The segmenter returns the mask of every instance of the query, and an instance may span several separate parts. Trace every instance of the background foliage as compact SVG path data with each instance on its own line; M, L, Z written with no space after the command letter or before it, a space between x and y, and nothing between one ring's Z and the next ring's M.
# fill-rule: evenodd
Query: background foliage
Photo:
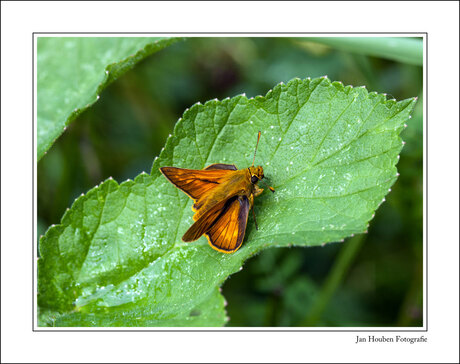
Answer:
M158 154L175 123L185 109L198 101L204 102L214 98L221 99L244 92L250 97L265 93L275 84L296 77L315 77L327 74L331 80L342 80L345 84L366 85L369 91L388 92L398 100L418 95L421 102L422 70L420 66L367 56L353 49L353 53L318 44L311 40L284 38L193 38L177 43L146 59L103 91L97 103L79 116L38 164L38 227L41 234L51 224L58 223L66 208L80 195L110 176L120 182L149 170L154 156ZM329 244L322 248L269 249L247 262L243 271L230 277L223 286L223 293L229 304L227 308L231 326L285 326L308 325L333 326L420 326L422 309L422 116L419 102L407 129L402 135L407 144L403 150L398 168L401 175L371 224L367 235L353 238L346 244Z

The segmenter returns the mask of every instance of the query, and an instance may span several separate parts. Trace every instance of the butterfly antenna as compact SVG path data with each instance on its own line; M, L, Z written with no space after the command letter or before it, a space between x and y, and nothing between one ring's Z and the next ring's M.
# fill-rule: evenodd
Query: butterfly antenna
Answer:
M259 142L261 134L261 131L258 132L258 137L255 150L254 155L252 166L254 166L255 159L256 155L257 149Z

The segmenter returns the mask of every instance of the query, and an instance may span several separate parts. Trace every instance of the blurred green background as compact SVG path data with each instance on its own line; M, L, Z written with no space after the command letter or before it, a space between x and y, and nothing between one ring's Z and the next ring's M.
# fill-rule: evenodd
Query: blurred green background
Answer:
M37 181L38 235L43 234L49 225L59 223L66 208L70 207L75 198L111 176L119 183L144 171L149 172L154 158L160 151L178 119L185 109L196 103L216 98L221 99L243 93L250 97L264 94L281 81L286 82L295 77L303 78L327 75L330 79L357 86L365 85L369 91L383 92L399 100L415 96L419 97L413 116L402 136L406 142L398 167L400 177L370 223L368 234L348 239L343 243L310 248L268 249L245 263L243 270L226 281L221 289L228 302L229 326L422 326L423 300L423 149L422 92L423 70L421 66L350 52L337 45L327 46L299 38L189 38L150 56L107 88L97 103L73 122L38 164Z

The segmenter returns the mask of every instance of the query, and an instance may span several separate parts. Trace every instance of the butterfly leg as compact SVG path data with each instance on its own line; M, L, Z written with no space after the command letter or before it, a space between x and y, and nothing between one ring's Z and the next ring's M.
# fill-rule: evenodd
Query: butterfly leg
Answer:
M263 190L258 189L257 185L254 185L255 189L254 193L249 196L249 199L250 209L252 209L254 221L256 229L257 231L258 229L258 227L255 214L254 207L254 197L260 195L260 194Z
M261 188L260 188L256 185L254 185L253 196L256 197L260 195L265 190Z

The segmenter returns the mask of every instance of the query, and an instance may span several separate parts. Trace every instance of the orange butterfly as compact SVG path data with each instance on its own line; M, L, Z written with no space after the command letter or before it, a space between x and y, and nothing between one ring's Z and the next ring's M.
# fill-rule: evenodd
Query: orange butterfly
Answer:
M263 168L260 166L254 167L254 163L261 132L259 132L252 166L239 171L234 164L212 164L202 170L185 169L173 167L163 167L159 169L169 181L188 195L194 202L192 209L195 213L193 217L194 223L187 231L181 239L185 242L195 241L204 234L212 248L224 253L231 253L237 251L242 244L245 233L249 210L253 208L255 198L264 191L257 186L258 181L264 178ZM273 187L268 188L274 193ZM254 220L257 226L253 209Z

